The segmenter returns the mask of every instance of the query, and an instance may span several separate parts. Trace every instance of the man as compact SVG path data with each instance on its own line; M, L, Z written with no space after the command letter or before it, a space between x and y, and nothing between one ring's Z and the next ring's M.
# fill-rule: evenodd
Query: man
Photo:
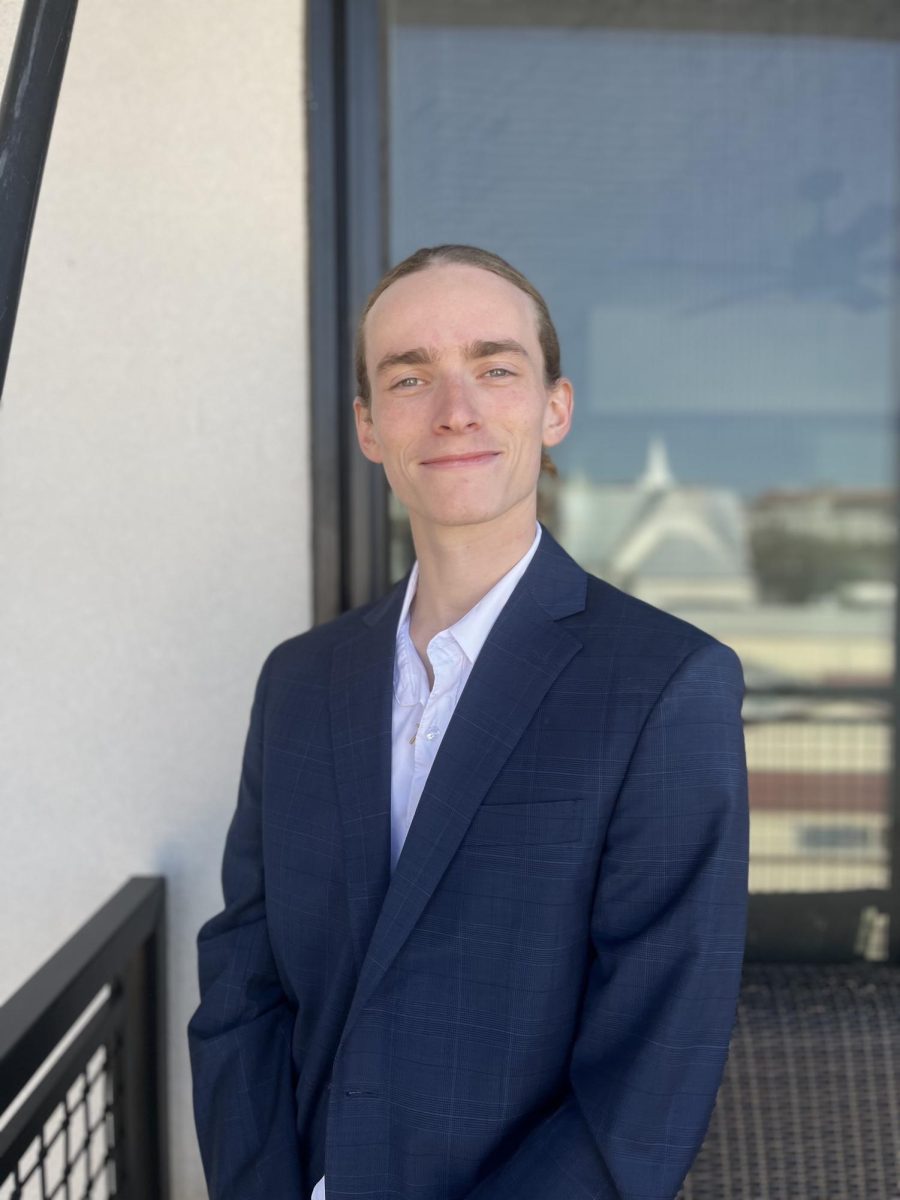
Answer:
M421 250L389 273L370 299L358 334L356 428L363 454L384 467L390 486L409 512L417 562L386 596L277 646L264 664L255 695L238 799L222 862L225 907L198 934L201 1002L189 1025L197 1129L212 1200L366 1200L673 1200L703 1139L722 1073L736 1009L745 936L748 856L747 782L741 719L743 672L733 651L704 632L585 573L536 520L536 491L544 448L558 444L571 427L572 387L560 373L558 341L544 301L527 280L499 257L468 246Z

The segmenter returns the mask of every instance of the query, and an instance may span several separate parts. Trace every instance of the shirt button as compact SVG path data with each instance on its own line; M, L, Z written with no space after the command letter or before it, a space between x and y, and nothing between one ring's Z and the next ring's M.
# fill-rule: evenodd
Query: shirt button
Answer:
M439 731L437 728L432 728L427 731L425 735L426 739L430 741L434 739L437 735Z

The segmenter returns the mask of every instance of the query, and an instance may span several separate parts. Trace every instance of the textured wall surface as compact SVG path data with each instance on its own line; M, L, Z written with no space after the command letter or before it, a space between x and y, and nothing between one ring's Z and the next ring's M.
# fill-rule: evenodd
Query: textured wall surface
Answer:
M197 999L194 939L198 926L221 905L219 870L256 675L269 648L311 622L302 0L270 0L265 8L200 0L121 6L81 0L41 192L0 417L0 787L0 1000L4 999L132 874L163 873L168 881L170 1125L175 1200L206 1196L194 1137L184 1028ZM21 2L0 0L0 66L5 70Z
M11 54L18 21L22 6L22 0L16 0L12 2L8 0L0 0L0 80L5 80L9 59Z

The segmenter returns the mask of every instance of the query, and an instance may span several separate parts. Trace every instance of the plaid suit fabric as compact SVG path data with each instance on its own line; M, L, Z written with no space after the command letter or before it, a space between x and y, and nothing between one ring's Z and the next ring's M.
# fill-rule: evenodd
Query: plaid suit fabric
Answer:
M722 1072L737 1004L746 924L748 845L747 780L741 719L742 671L734 652L707 634L586 574L544 529L537 552L483 645L438 752L392 879L389 874L391 688L395 631L406 580L381 600L282 644L266 660L254 700L241 783L223 859L224 909L198 935L201 1001L188 1026L198 1135L212 1200L304 1200L324 1173L328 1200L672 1200L704 1137Z

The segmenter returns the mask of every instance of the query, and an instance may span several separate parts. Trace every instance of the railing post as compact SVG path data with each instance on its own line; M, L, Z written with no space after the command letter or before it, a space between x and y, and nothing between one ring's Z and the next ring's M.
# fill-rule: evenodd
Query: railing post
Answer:
M166 1016L165 891L160 894L160 909L152 933L126 968L122 981L126 1017L122 1053L121 1074L125 1081L122 1128L115 1158L123 1169L124 1179L118 1182L128 1200L169 1200L167 1137Z
M170 1200L168 1124L167 1013L168 981L167 974L167 920L166 891L164 886L161 892L159 917L147 946L148 969L150 986L149 997L148 1027L151 1032L152 1075L153 1083L151 1091L151 1120L148 1129L151 1144L156 1150L154 1173L156 1188L154 1194L158 1200Z

